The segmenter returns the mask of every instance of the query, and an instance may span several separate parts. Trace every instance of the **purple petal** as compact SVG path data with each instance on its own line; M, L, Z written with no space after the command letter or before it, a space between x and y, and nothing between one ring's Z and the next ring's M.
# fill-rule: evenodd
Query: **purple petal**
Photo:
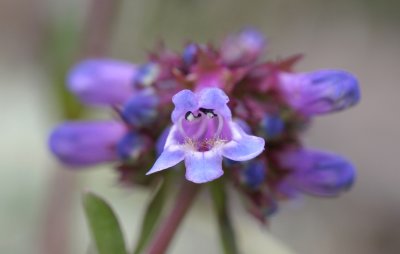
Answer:
M264 182L266 178L267 167L265 162L262 160L253 160L245 165L244 169L241 172L241 177L242 181L248 188L255 189L259 188Z
M49 140L50 149L57 157L61 161L66 164L78 166L87 166L97 164L103 162L112 161L118 158L115 147L118 141L122 138L126 131L125 126L117 122L111 121L99 121L95 122L67 122L57 127L52 133Z
M211 181L218 178L223 175L222 164L222 156L219 154L217 149L204 152L200 152L192 151L187 153L185 159L186 175L186 179L195 183L203 183Z
M165 147L163 151L156 161L152 168L145 174L147 175L161 171L163 170L174 166L183 160L185 156L185 153L181 147L181 146L177 145L173 145L171 146Z
M196 96L192 91L188 90L182 90L173 96L172 100L175 106L175 107L172 113L172 119L173 123L177 123L180 117L185 115L187 111L194 111L198 109L198 102Z
M140 127L141 126L147 125L153 122L157 117L157 108L159 101L157 96L150 90L145 89L133 95L125 105L122 111L122 115L125 121L134 126Z
M171 129L171 127L167 127L161 134L158 139L156 143L156 151L158 157L162 152L163 151L169 134Z
M127 101L132 94L133 90L133 80L136 73L136 66L127 62L104 59L89 59L81 62L74 66L70 72L67 80L70 91L76 95L83 102L88 104L99 105L121 104Z
M259 155L264 149L265 143L264 139L262 138L246 134L240 127L238 124L231 122L230 124L233 137L231 141L225 144L222 148L222 155L227 158L236 161L243 161L252 159Z
M182 58L186 66L189 66L195 63L197 57L198 51L198 47L196 44L192 43L189 43L185 48L182 55Z
M226 95L224 91L218 88L206 88L202 90L201 90L198 96L199 96L199 108L213 109L217 112L219 113L228 120L230 120L232 116L231 113L230 109L228 108L227 104L229 100L228 96Z
M255 61L261 54L266 44L266 40L264 36L261 32L257 30L252 28L248 28L235 35L228 37L224 42L221 49L221 55L224 62L229 65L242 65L251 63Z
M134 78L133 83L138 86L147 87L151 86L156 81L159 76L160 72L161 72L160 67L158 64L150 62L140 66L137 69L137 73Z
M354 105L360 100L360 93L357 79L350 73L344 71L334 70L322 70L308 73L294 74L285 73L280 75L281 86L284 95L288 104L289 104L294 108L307 115L312 115L328 113L342 110Z
M283 132L285 128L285 124L283 120L279 114L274 115L266 114L261 121L261 128L263 133L266 138L274 138L280 136Z
M237 124L238 124L241 129L247 134L251 134L251 127L243 120L239 118L235 118L233 121Z
M140 135L140 134L133 132L129 132L131 133L128 133L121 139L117 145L117 151L120 158L124 160L136 160L143 154L148 151L150 147L149 146L150 143L149 138L144 135Z
M321 196L335 196L349 189L353 184L355 176L355 168L348 160L338 155L332 153L315 150L306 150L302 149L287 152L281 156L280 160L285 160L287 157L289 164L285 166L292 165L287 169L291 169L294 173L290 176L290 180L295 187L309 194Z

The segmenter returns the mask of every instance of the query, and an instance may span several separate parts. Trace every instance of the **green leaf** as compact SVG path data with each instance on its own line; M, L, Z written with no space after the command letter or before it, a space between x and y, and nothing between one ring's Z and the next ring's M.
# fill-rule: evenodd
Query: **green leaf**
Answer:
M84 195L83 202L84 208L90 229L94 244L96 250L98 254L127 254L127 253L123 236L120 226L116 217L113 211L109 205L100 197L92 193L87 193Z
M152 198L148 204L145 213L142 225L141 226L141 232L134 251L133 254L139 254L143 251L150 239L152 235L162 213L163 209L167 196L167 191L169 184L169 178L166 174L161 184L158 186L153 195Z
M225 254L238 254L239 252L236 242L235 234L230 217L228 210L227 202L227 198L224 181L220 180L216 180L218 181L211 182L210 185L211 194L214 205L214 209L217 216L220 238L222 242L222 246Z

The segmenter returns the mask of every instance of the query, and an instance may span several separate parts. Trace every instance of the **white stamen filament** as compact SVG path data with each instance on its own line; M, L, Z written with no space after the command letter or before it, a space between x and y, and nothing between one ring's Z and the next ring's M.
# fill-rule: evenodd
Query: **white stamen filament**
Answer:
M188 135L186 133L183 128L182 122L185 117L186 116L183 116L179 118L178 123L178 129L182 135L183 135L185 139L189 139Z
M193 139L196 140L201 137L206 130L207 124L207 119L200 119L201 121L200 126L197 131L193 136Z
M217 115L218 119L218 123L217 130L214 137L216 138L214 139L219 139L219 137L222 131L223 125L223 119L221 115L219 114Z
M199 120L201 121L200 125L195 133L190 138L184 129L183 125L183 121L184 119L190 122L196 120L193 114L190 114L187 118L184 116L180 117L178 121L178 128L179 132L183 135L184 139L187 140L195 141L199 139L205 132L207 130L208 118L213 119L216 116L218 119L217 127L216 131L214 135L213 142L214 142L220 139L220 136L222 132L223 124L223 118L221 115L217 114L208 113L204 115L201 116L206 116L207 118L200 118Z

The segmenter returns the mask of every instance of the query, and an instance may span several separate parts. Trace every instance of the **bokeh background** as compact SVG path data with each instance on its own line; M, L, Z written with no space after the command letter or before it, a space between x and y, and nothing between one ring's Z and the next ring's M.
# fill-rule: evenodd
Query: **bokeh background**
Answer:
M353 190L337 199L325 199L307 198L282 205L279 213L271 219L269 231L261 227L244 212L237 199L232 200L235 223L243 253L366 254L386 253L395 254L400 253L400 176L399 157L400 127L399 98L400 88L398 78L400 70L400 1L340 0L334 1L300 0L123 0L121 4L110 40L108 56L140 63L145 60L146 52L162 38L169 48L178 50L189 40L201 42L217 42L227 34L249 25L257 27L267 35L269 40L267 56L271 58L282 57L295 53L304 53L306 57L296 70L306 71L322 68L341 68L354 73L360 80L362 92L362 103L347 111L318 118L305 137L307 145L334 151L351 158L358 169L358 178ZM85 253L90 240L81 205L81 194L86 188L102 195L112 204L123 223L126 239L132 245L138 232L140 219L149 193L142 189L124 189L117 186L115 173L106 166L77 172L65 170L51 157L46 146L48 132L66 115L60 106L60 88L63 84L63 72L77 57L90 1L76 0L0 0L0 230L0 253L60 254ZM214 225L214 218L208 208L210 203L206 195L202 195L192 211L171 247L171 253L219 253L218 238ZM108 111L86 111L86 116L107 117Z

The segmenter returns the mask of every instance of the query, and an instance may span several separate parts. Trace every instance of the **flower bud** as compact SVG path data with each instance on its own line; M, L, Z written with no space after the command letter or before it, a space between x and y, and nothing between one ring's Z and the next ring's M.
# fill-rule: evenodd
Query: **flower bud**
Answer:
M70 72L67 81L69 89L74 94L83 102L87 104L98 105L105 105L122 104L134 93L133 80L136 74L136 69L135 65L126 62L104 59L89 59L81 62L74 66Z
M192 44L188 44L185 48L182 55L182 58L185 65L188 66L193 65L196 60L197 55L198 51L198 47L196 44L190 43Z
M285 123L279 115L274 115L266 114L261 121L260 126L261 124L261 129L267 139L270 138L275 138L279 136L283 133L285 127Z
M348 160L336 154L314 150L298 149L300 150L295 150L287 151L280 155L280 164L292 172L288 180L298 189L306 193L319 196L336 196L342 192L348 190L353 184L355 177L355 168Z
M149 149L149 139L144 136L137 133L131 132L129 133L128 133L121 139L117 145L117 150L118 154L121 159L125 160L129 159L134 160L138 159L140 155L141 155L147 150L145 149Z
M244 168L241 172L241 180L243 184L247 187L251 189L256 189L260 187L264 181L265 181L267 168L265 163L261 160L253 160L246 164Z
M143 90L137 93L132 96L124 106L122 111L122 115L125 121L130 124L138 127L143 126L152 122L156 119L157 115L157 107L159 102L158 98L153 91L149 90Z
M137 74L134 79L134 85L137 86L148 87L152 85L157 79L161 71L159 65L155 63L150 62L150 63L145 64L138 67Z
M226 39L223 44L221 48L221 55L222 59L226 64L231 65L242 65L251 63L255 61L261 54L266 44L266 40L262 33L255 29L248 28L244 30L237 34L231 36Z
M360 93L357 79L351 74L345 71L333 70L322 70L313 72L296 74L288 73L282 73L280 76L280 86L284 97L287 103L296 110L306 115L315 115L338 111L345 109L357 103L360 98Z
M126 132L125 126L117 122L111 121L95 121L91 122L67 122L57 127L52 133L49 140L49 144L52 152L63 163L75 166L88 166L117 159L117 155L115 147L116 145Z

